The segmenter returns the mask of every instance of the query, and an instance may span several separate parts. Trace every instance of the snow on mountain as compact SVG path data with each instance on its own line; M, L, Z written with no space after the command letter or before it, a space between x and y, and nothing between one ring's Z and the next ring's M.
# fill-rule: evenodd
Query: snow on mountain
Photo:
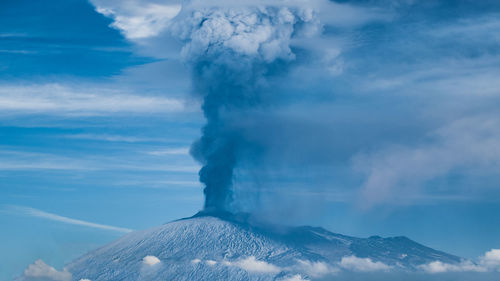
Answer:
M449 264L462 262L460 258L421 245L405 237L382 238L377 236L364 239L335 234L319 227L280 227L250 223L245 216L199 214L191 218L175 221L152 229L130 233L110 244L87 254L68 265L67 270L72 273L74 280L89 279L94 281L107 280L304 280L337 272L341 270L362 271L371 271L395 269L400 270L414 270L424 264L437 261Z

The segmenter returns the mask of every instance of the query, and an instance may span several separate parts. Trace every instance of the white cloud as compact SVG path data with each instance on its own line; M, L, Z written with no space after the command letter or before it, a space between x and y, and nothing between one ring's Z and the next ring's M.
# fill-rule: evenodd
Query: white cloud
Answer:
M12 50L4 49L0 49L0 53L17 54L34 54L38 53L36 51L22 50Z
M210 266L213 266L217 264L217 262L213 260L206 260L205 263Z
M500 271L500 249L493 249L487 252L486 252L484 256L479 259L479 263L483 266L491 270L493 270Z
M103 134L75 134L73 135L65 135L64 137L71 139L93 140L111 142L126 142L130 143L143 142L147 142L164 141L164 139L146 138L142 137L130 136L115 135Z
M425 31L430 35L441 40L444 38L455 41L459 41L463 40L473 44L480 44L485 43L485 37L487 37L489 42L500 42L500 37L497 32L500 28L500 21L497 15L487 15L489 16L476 17L464 19L449 25L444 25L440 27L427 30Z
M51 213L46 212L36 209L28 207L18 206L6 206L5 211L23 215L55 221L68 224L76 225L93 228L118 232L123 233L128 233L134 230L129 229L94 223L76 219L66 217Z
M77 87L71 87L58 84L44 84L40 85L19 86L15 85L0 85L0 110L2 115L11 114L23 115L30 114L42 114L72 116L96 116L123 113L133 113L137 114L142 113L163 113L180 112L185 110L184 102L178 99L155 96L139 95L131 94L109 89L92 89L81 86Z
M94 156L89 155L77 157L69 157L43 153L29 152L25 152L14 150L0 150L0 169L7 170L67 170L90 171L112 171L116 170L135 171L159 171L189 173L197 173L200 168L198 164L187 158L185 164L178 162L174 162L170 165L163 162L155 162L148 158L149 165L137 165L137 157L131 159L114 157ZM175 180L172 184L176 184Z
M41 260L37 260L26 269L23 274L20 278L16 279L18 281L72 281L72 274L65 269L62 271L58 271L54 268L48 265Z
M135 166L129 165L124 165L122 166L117 166L115 167L119 169L132 170L137 170L158 171L178 172L191 173L196 173L199 171L200 167L195 165L191 166L169 165L161 165L146 167Z
M148 255L143 258L143 264L149 266L153 266L158 264L162 262L158 259L158 258L154 256Z
M224 265L229 266L236 266L249 272L256 273L278 273L282 271L282 269L272 264L268 263L264 261L257 260L254 256L248 256L250 257L243 258L234 262L226 261L224 261Z
M436 193L444 194L443 199L460 199L471 200L483 195L482 191L491 192L495 182L480 180L491 176L496 176L500 160L499 142L500 132L500 119L497 108L493 105L498 103L500 85L498 64L500 60L499 54L489 52L491 46L496 46L500 40L497 31L500 25L497 15L484 16L478 15L473 17L451 21L429 28L418 28L409 40L415 43L430 41L436 43L432 47L424 44L412 48L408 42L395 42L393 47L403 49L416 61L410 65L399 65L373 72L373 77L363 80L365 94L375 94L379 100L385 99L399 102L401 97L406 100L404 107L415 111L407 115L410 126L430 127L426 135L421 134L420 139L405 140L413 144L394 143L355 159L355 167L360 169L367 176L362 188L361 205L390 204L411 204L418 200L433 199ZM456 173L460 177L454 177L454 184L447 186L447 177ZM473 56L466 55L470 48L477 50L477 54ZM455 46L453 53L445 46ZM409 102L419 106L407 107ZM461 183L468 181L468 187ZM431 50L435 55L429 56Z
M300 274L296 274L296 275L291 276L283 278L284 279L278 279L281 281L309 281L309 279L303 278Z
M235 265L249 272L266 273L277 273L281 271L282 270L278 267L272 264L262 261L257 260L254 256L250 256L250 257L235 262Z
M359 258L355 256L348 256L342 258L339 264L342 268L353 271L365 272L378 271L388 271L391 267L381 262L375 262L368 258Z
M427 181L445 176L454 170L460 169L462 174L466 175L480 169L482 174L496 173L500 160L500 117L493 115L480 115L456 120L431 133L425 141L414 146L402 146L394 145L387 148L370 154L359 155L353 159L354 167L368 175L362 187L362 202L364 208L373 205L388 202L412 200L412 196L418 196Z
M477 263L467 260L454 264L444 263L440 261L436 261L426 264L420 266L421 269L429 273L433 273L434 274L438 273L457 272L481 272L496 271L500 271L500 249L492 249L479 258Z
M148 152L148 154L157 156L168 155L189 155L189 152L190 148L188 147L181 147L177 148L171 148L160 150L152 151Z
M151 180L147 179L143 180L139 180L131 179L132 180L115 181L114 180L112 184L116 186L137 186L143 188L163 189L178 188L200 188L204 185L198 181L170 180Z
M191 263L196 264L200 263L202 261L199 259L193 259L191 262Z
M413 70L396 74L392 73L388 76L382 72L380 77L376 76L371 79L367 79L361 82L360 92L395 93L399 95L416 96L423 96L431 98L441 97L448 98L473 98L476 102L483 98L489 98L498 96L500 83L497 78L500 72L498 68L491 66L499 63L500 57L488 56L472 58L448 58L446 57L435 59L431 62L424 62L413 66ZM444 102L440 105L447 105Z
M309 276L314 277L319 277L323 276L327 274L334 273L338 271L336 268L333 268L327 264L323 262L313 262L305 260L298 260L298 265L293 268L295 269L305 273Z
M42 153L26 152L14 150L0 150L0 169L5 170L94 170L95 168L80 159L74 159L66 157Z
M89 279L81 279L78 281L92 281Z
M113 19L114 21L110 26L121 31L126 38L134 40L157 36L168 26L170 20L178 14L181 8L179 1L174 1L157 3L154 1L135 1L131 0L118 2L114 1L98 0L93 0L97 12Z
M476 265L469 261L464 261L460 263L456 264L452 264L444 263L440 261L435 261L428 264L422 265L419 267L423 270L429 273L435 273L458 272L484 272L485 270L483 267Z
M345 4L341 4L329 1L315 1L319 7L317 9L322 23L330 25L346 27L359 26L371 22L387 21L392 19L394 15L388 11L377 8L371 8L357 7L353 5Z

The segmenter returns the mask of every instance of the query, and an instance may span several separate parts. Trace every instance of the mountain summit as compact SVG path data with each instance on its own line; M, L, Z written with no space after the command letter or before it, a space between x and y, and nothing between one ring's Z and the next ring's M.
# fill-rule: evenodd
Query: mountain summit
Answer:
M445 263L459 263L461 258L426 247L405 237L384 238L377 236L366 238L357 238L333 233L319 227L280 227L251 223L248 216L225 213L200 213L192 217L175 221L152 229L130 233L108 245L87 254L68 265L67 269L73 274L74 280L89 279L93 281L110 280L304 280L344 270L373 271L393 269L411 271L422 265L437 261Z

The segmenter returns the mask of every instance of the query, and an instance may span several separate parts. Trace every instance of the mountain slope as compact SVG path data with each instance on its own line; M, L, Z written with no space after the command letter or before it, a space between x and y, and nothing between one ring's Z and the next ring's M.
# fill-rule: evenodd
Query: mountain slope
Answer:
M191 218L176 221L148 230L131 233L76 260L68 266L68 270L73 273L75 280L86 278L94 281L105 280L276 280L299 273L303 276L313 276L320 271L323 273L334 272L344 257L368 258L374 264L410 270L422 264L438 260L447 263L460 263L460 258L425 247L404 237L385 238L375 237L364 239L335 234L321 228L307 227L275 227L250 224L246 220L228 216L215 216L200 215ZM147 256L153 256L154 263L142 259Z

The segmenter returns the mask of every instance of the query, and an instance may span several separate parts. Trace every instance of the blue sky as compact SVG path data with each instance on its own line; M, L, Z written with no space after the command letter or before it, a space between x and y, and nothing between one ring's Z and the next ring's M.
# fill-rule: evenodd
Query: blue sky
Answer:
M273 93L269 107L244 122L245 136L260 148L258 156L240 163L235 173L234 188L240 209L272 220L294 224L321 225L335 232L356 236L386 236L405 235L423 244L468 258L474 258L500 245L499 190L500 146L499 84L500 64L500 5L493 1L381 1L333 1L319 18L323 23L321 34L293 44L296 62L286 74L270 82ZM199 137L204 121L199 102L191 94L191 74L179 54L182 44L168 32L170 21L180 9L180 1L51 0L47 1L7 1L0 3L0 193L0 280L9 280L38 258L58 268L87 251L119 237L126 230L143 229L193 214L203 207L203 187L198 182L199 165L188 153L191 143Z

